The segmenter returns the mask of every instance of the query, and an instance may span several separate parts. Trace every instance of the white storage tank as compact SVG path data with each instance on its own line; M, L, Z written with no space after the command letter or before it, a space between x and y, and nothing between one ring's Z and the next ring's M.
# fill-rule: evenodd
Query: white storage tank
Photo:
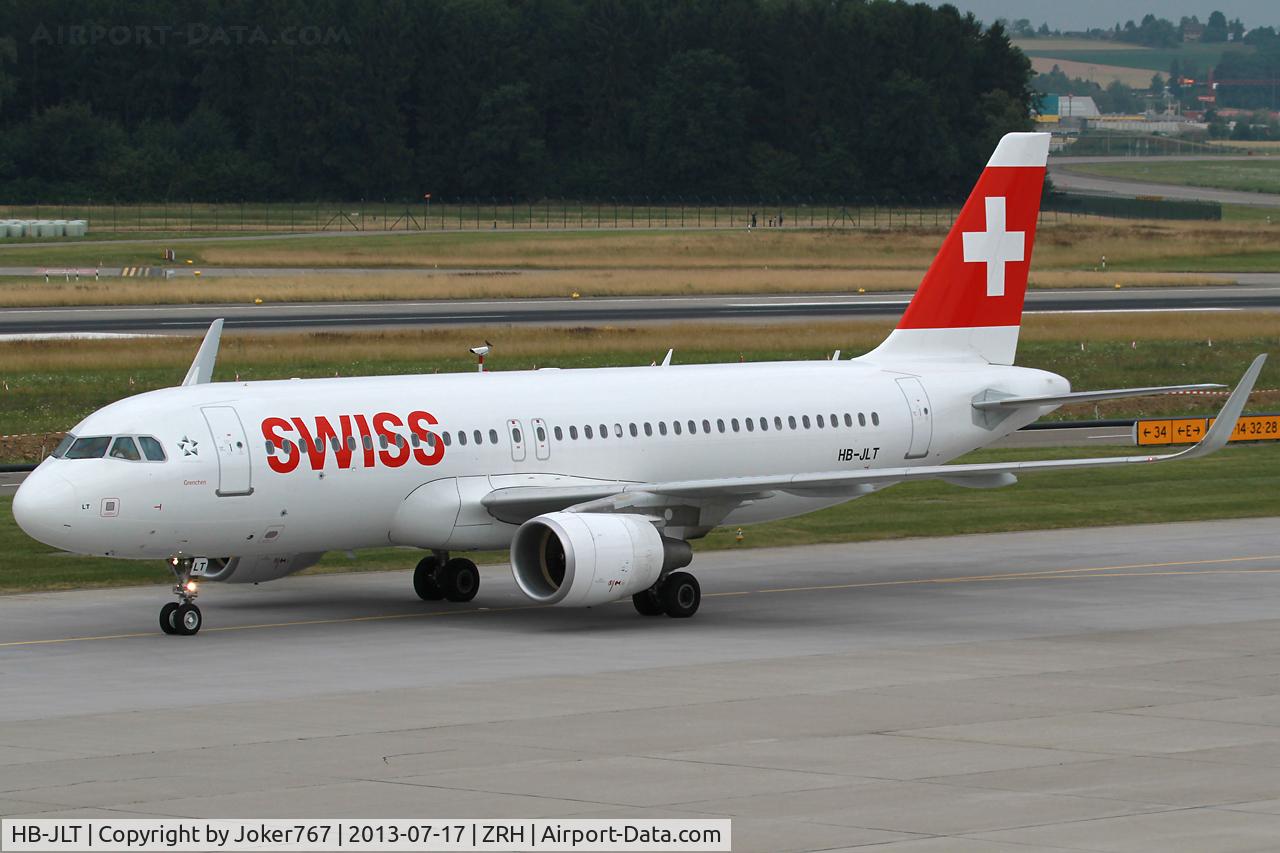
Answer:
M67 237L83 237L87 235L88 227L87 220L79 219L75 220L71 220L66 223L66 228L65 232Z
M43 237L49 237L54 236L52 222L48 220L34 220L29 223L28 230L28 236Z
M7 227L8 237L24 237L28 235L29 231L29 221L25 220L12 220Z
M52 236L62 237L66 235L67 220L61 219L52 221L53 232Z

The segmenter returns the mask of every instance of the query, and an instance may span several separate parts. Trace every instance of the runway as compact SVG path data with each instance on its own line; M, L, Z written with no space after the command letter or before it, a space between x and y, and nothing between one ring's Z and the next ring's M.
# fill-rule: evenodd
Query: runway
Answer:
M1221 189L1150 182L1090 174L1073 170L1072 167L1091 163L1159 163L1209 161L1213 162L1234 161L1259 161L1260 157L1225 155L1175 156L1130 157L1087 156L1050 158L1049 165L1050 178L1057 189L1096 195L1111 195L1129 197L1154 195L1174 200L1214 201L1225 204L1270 207L1280 207L1280 194Z
M201 597L207 627L197 638L162 637L154 623L163 587L0 597L0 813L8 816L373 817L732 817L736 852L871 848L881 851L1268 849L1280 835L1280 550L1276 518L710 553L694 561L707 597L693 620L639 617L628 603L580 611L532 608L521 602L504 567L486 567L480 597L470 605L433 606L412 600L407 573L305 577L249 588L210 585Z
M139 332L176 333L204 330L215 318L226 318L228 328L265 331L439 326L452 325L561 324L672 321L734 321L899 316L911 298L911 293L870 293L775 296L692 296L573 299L447 300L423 301L135 306L9 309L0 312L0 335ZM1280 309L1280 277L1265 274L1241 278L1249 283L1238 286L1055 290L1029 291L1026 298L1027 313Z

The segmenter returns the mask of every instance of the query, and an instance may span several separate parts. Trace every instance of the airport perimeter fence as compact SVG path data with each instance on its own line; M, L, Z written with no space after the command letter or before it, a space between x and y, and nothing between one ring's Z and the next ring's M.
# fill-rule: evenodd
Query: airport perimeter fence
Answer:
M1096 216L1110 218L1220 221L1222 217L1222 205L1217 202L1186 200L1175 200L1152 197L1140 197L1104 196L1080 194L1050 193L1042 202L1042 212L1047 211L1055 215L1065 215Z
M0 206L0 224L87 221L90 234L179 234L449 231L627 230L657 229L796 228L896 230L951 227L960 205L951 201L862 199L846 201L784 200L730 201L698 199L614 199L590 201L548 200L433 200L429 203L379 201L257 203L253 202L62 203ZM1085 216L1132 216L1113 208L1055 202L1042 209L1041 222L1062 222ZM1154 200L1143 206L1144 218L1194 218ZM23 236L10 231L8 239L34 239L35 231Z

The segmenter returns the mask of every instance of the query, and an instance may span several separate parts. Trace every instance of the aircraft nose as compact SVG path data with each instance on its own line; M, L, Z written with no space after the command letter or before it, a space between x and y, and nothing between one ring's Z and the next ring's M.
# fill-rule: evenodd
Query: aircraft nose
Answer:
M58 547L57 541L67 529L64 525L72 517L77 504L74 486L59 474L46 470L37 470L27 477L19 487L13 499L12 512L19 527L29 536L45 544Z

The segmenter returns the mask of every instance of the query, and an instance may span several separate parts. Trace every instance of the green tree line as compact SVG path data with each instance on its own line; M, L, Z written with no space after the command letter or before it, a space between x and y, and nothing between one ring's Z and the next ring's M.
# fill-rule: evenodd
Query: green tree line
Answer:
M858 0L432 0L428 2L365 0L136 0L65 0L53 3L0 0L0 197L8 201L107 200L421 199L428 191L438 198L853 197L955 198L965 192L1001 134L1028 126L1030 65L998 24L988 28L954 7Z

